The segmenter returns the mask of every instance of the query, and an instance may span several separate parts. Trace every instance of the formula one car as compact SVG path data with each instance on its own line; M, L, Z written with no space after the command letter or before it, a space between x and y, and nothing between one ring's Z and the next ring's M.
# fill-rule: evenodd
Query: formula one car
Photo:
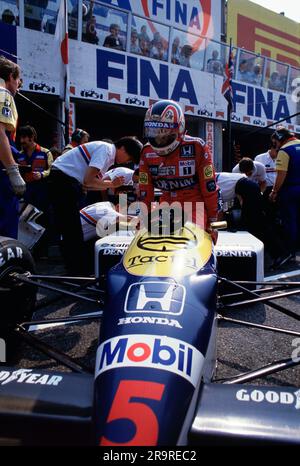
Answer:
M245 231L236 235L220 231L220 242L214 249L210 236L196 225L188 222L167 232L164 223L158 218L156 232L143 227L136 235L126 231L97 240L95 247L95 277L65 277L36 275L34 265L29 253L21 243L5 238L0 239L0 270L1 302L10 303L6 313L1 313L1 338L20 338L75 372L74 374L15 368L3 366L0 371L0 438L17 439L23 444L59 444L116 446L144 445L148 446L244 443L300 443L300 426L299 421L300 391L292 387L278 387L242 385L255 379L299 364L300 360L289 358L226 380L215 381L216 353L216 334L219 321L224 321L300 337L300 331L276 328L226 317L226 311L249 303L264 302L299 322L300 315L274 302L277 298L299 293L300 282L269 282L266 291L261 268L263 245ZM46 321L31 321L37 286L55 290L82 300L94 301L99 307L99 314L46 320L48 325L100 319L100 334L94 376L76 361L28 332L28 326ZM282 290L289 286L293 291L264 296L265 292ZM247 279L252 274L257 278L253 281Z

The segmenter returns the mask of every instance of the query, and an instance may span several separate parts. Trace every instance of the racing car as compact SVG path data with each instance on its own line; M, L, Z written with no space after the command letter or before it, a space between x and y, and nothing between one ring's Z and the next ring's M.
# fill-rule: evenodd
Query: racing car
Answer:
M59 444L117 446L136 446L189 445L241 443L300 443L300 390L290 387L243 385L256 379L298 365L300 361L291 358L221 381L215 381L216 355L216 337L219 322L224 321L300 337L299 332L226 317L226 312L249 303L264 302L299 322L300 315L274 302L277 298L300 293L299 282L268 282L267 295L261 266L263 245L246 231L233 237L233 233L220 231L219 245L213 246L210 235L189 220L168 230L159 217L156 229L143 227L136 233L124 229L98 240L95 245L95 277L36 276L34 263L28 251L20 242L5 238L0 238L0 281L2 302L10 303L10 312L1 313L1 337L14 342L21 338L75 373L39 371L2 366L0 372L0 437L19 439L24 444ZM94 301L99 307L98 314L46 320L47 324L82 322L98 318L101 322L94 376L75 360L28 332L29 326L43 322L32 320L37 286L55 290L80 300ZM270 294L270 286L276 291L284 289L284 293ZM252 273L256 280L248 280Z

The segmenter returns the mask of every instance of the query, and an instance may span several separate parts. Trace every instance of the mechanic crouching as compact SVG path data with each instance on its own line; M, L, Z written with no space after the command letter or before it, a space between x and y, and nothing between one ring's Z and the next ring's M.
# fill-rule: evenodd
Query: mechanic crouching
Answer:
M192 205L191 219L211 234L216 241L216 233L211 228L210 224L217 219L218 201L215 173L209 148L202 139L188 136L185 131L185 120L183 112L179 104L170 100L161 100L150 106L146 113L144 121L144 134L148 142L144 147L142 152L139 170L139 199L146 204L149 212L154 198L154 188L158 189L163 193L159 201L168 203L179 202L184 210L189 211ZM199 203L204 204L204 210L203 215L199 214Z
M89 272L86 260L83 234L80 217L80 210L84 205L84 198L83 189L104 190L112 187L116 188L124 184L124 177L117 177L113 180L109 179L104 179L104 175L112 165L119 164L138 163L143 144L134 137L124 137L113 143L101 141L96 141L81 145L63 154L53 163L52 170L49 178L51 197L58 230L62 237L62 251L67 271L71 275L85 275Z

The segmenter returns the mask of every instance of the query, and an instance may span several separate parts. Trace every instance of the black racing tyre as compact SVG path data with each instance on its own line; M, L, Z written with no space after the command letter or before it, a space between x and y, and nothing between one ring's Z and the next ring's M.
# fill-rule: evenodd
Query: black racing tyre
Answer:
M0 317L0 336L7 335L15 325L17 323L21 323L22 321L31 319L35 304L36 299L37 287L13 279L11 274L16 273L22 274L28 272L35 273L35 265L32 256L26 247L21 243L13 239L0 236L0 300L1 304Z

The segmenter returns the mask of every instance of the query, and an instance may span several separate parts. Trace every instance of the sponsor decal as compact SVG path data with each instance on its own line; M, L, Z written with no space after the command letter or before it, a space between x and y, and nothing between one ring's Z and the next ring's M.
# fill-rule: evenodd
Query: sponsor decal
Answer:
M7 100L5 100L3 105L5 106L3 107L11 107L11 102L10 101L6 99Z
M195 185L196 181L195 176L188 178L180 178L170 179L154 180L154 183L153 183L155 187L164 191L170 191L184 189L189 188Z
M174 176L176 173L176 167L174 166L160 166L158 169L158 176Z
M151 236L148 232L139 236L137 240L137 248L149 251L164 252L170 252L175 251L179 249L188 249L197 247L198 243L197 237L193 231L189 227L184 226L181 231L181 235L175 236L177 235L165 236Z
M11 248L9 247L1 253L0 254L0 266L4 265L7 262L12 259L22 258L23 256L23 252L22 248L18 247Z
M246 257L251 258L252 256L252 251L240 250L222 250L216 249L215 252L216 252L216 256L227 257Z
M195 149L194 144L189 144L187 145L182 145L180 148L180 156L183 157L191 157L195 156Z
M247 389L239 389L236 394L236 400L246 402L260 403L264 402L272 404L291 405L296 409L300 409L300 389L293 393L282 391L263 390L253 389L255 390Z
M195 258L188 258L188 259L176 256L158 255L137 255L139 256L132 257L128 259L128 264L127 268L130 269L148 264L162 264L166 263L171 264L176 264L176 262L181 263L186 267L193 268L195 271L197 262Z
M214 155L214 123L210 122L206 122L206 141L210 151L210 152L213 158ZM208 158L208 154L206 152L203 157Z
M118 322L118 325L139 324L149 324L164 325L178 328L182 329L182 327L177 320L165 318L166 317L161 317L141 316L137 316L133 317L130 317L120 318Z
M158 175L158 170L159 166L157 165L149 165L149 173L150 171L151 175L156 176Z
M213 169L212 165L206 165L208 166L204 167L204 177L207 179L212 177L213 175Z
M9 118L11 115L11 110L9 108L5 107L3 107L2 110L2 115L6 117L7 118Z
M113 256L121 255L121 257L124 253L124 250L125 248L120 249L114 248L116 249L104 249L103 251L103 255L115 255ZM128 245L127 246L128 248Z
M57 386L63 379L64 377L53 374L44 374L36 373L31 369L19 369L15 371L8 371L6 370L0 371L0 385L5 385L13 382L18 383L22 383L38 385Z
M105 371L125 367L142 367L152 369L158 369L176 374L184 378L188 381L195 387L197 386L200 371L204 358L202 354L193 346L183 341L166 336L142 335L125 335L121 337L114 337L102 343L97 350L96 371L96 378Z
M206 182L206 187L208 192L214 192L216 189L216 184L214 180L213 180Z
M142 184L148 184L148 174L144 172L140 172L139 179L139 183Z
M183 311L185 301L186 291L185 286L172 282L150 281L148 282L140 282L132 284L129 287L126 295L124 309L125 313L158 313L168 315L181 315Z
M187 160L183 161L179 161L179 175L182 176L195 175L195 160Z
M197 226L188 222L182 230L182 234L166 236L152 235L147 230L142 230L140 234L135 238L124 255L123 262L125 269L130 273L137 276L162 277L166 277L175 276L179 277L191 274L203 267L208 261L211 256L212 250L211 240L210 236Z
M148 159L156 158L159 156L154 152L152 153L147 153L145 154L145 158Z
M121 243L115 242L117 243L105 243L101 244L101 247L104 248L126 248L128 247L128 243Z
M145 121L144 123L144 127L153 128L171 129L179 127L177 123L171 123L156 121ZM170 115L166 114L166 118L170 117ZM173 115L174 114L171 114L171 118Z

